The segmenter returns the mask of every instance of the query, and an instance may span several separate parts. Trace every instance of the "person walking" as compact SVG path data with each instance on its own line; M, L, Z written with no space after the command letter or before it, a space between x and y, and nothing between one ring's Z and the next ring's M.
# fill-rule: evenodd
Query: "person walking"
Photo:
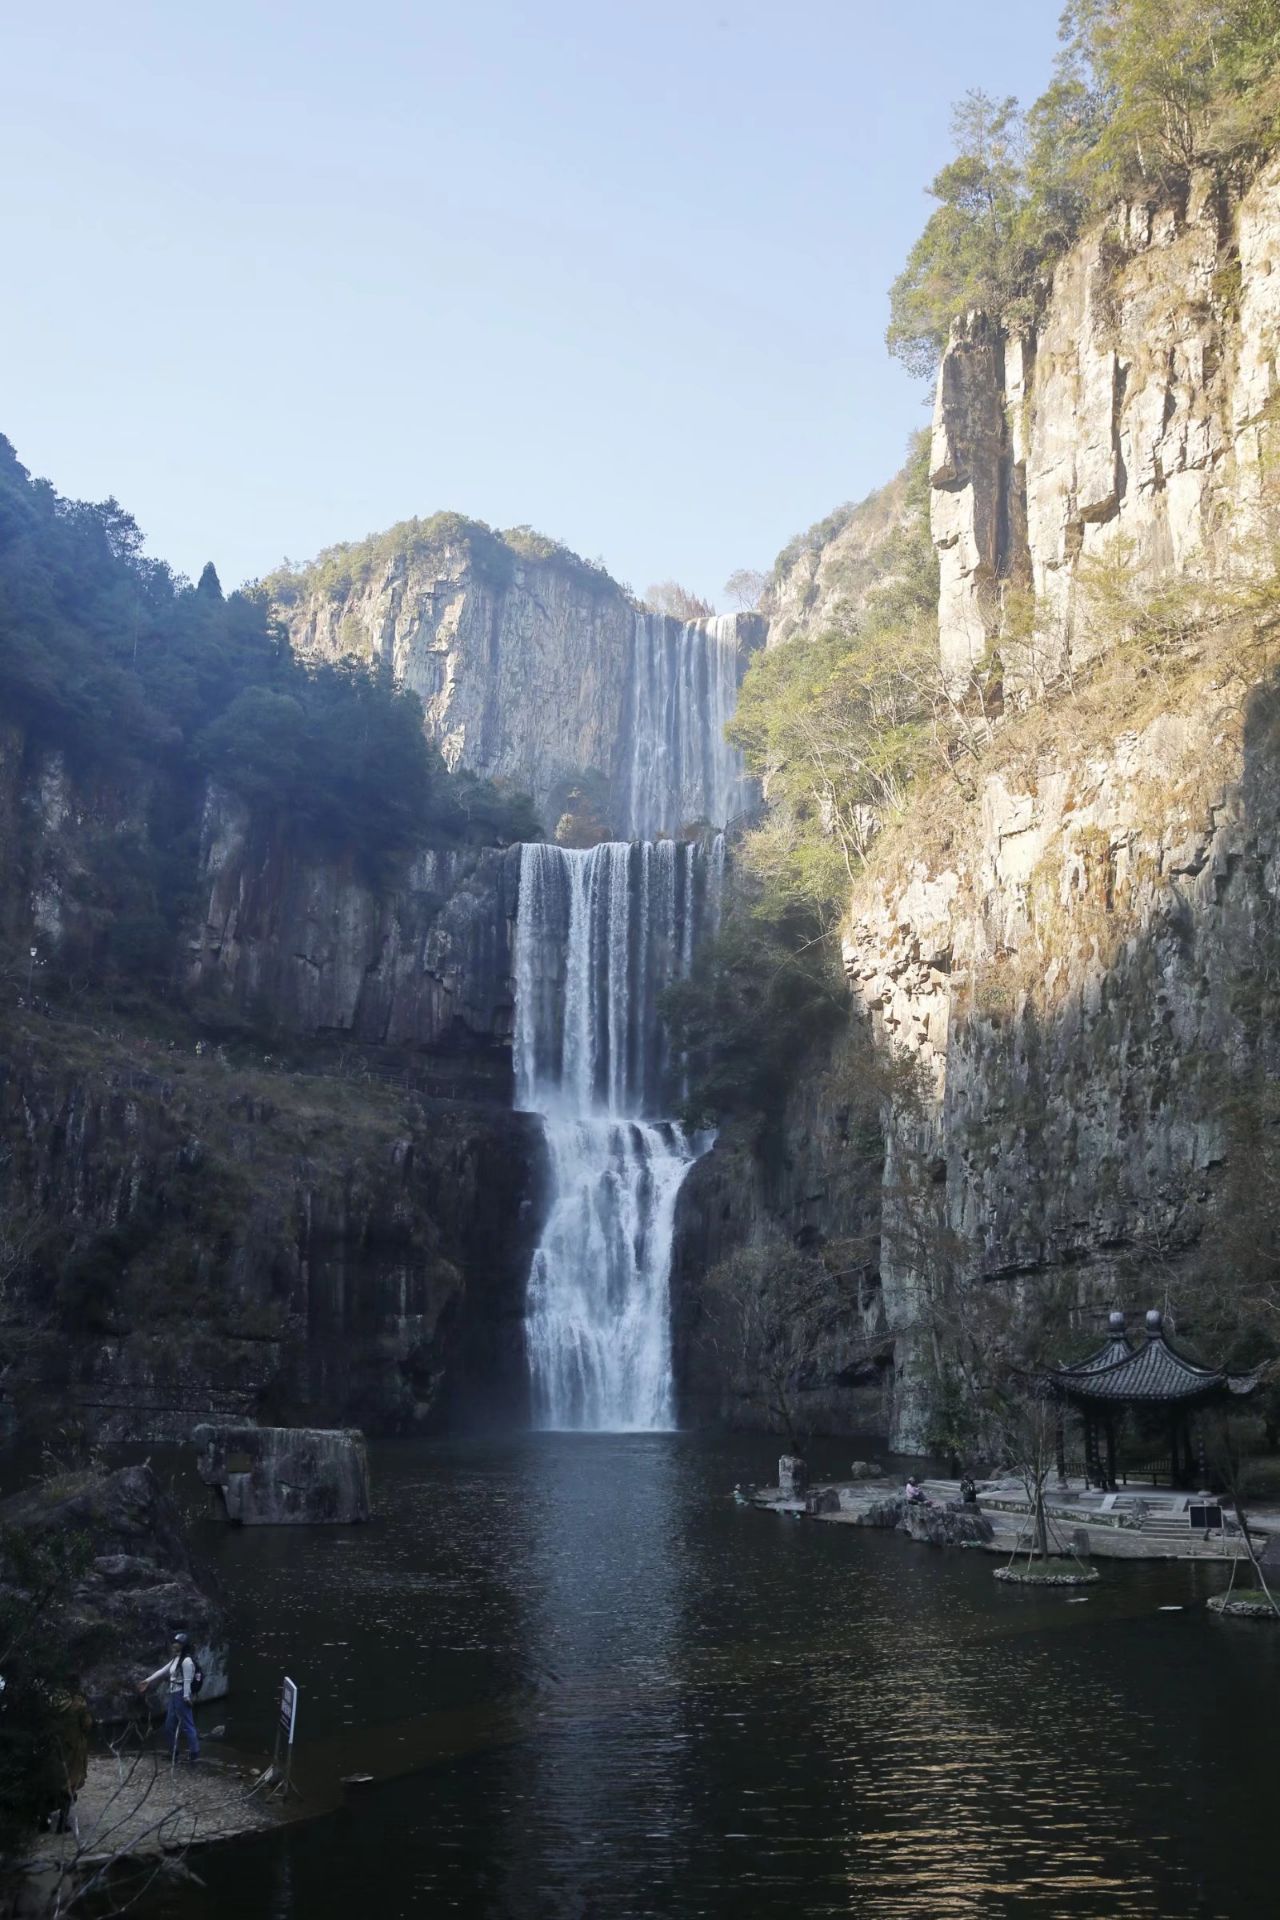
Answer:
M168 1689L164 1731L172 1760L176 1761L180 1733L187 1740L189 1765L194 1767L199 1757L200 1743L194 1720L193 1700L197 1685L198 1668L191 1653L187 1633L179 1631L173 1635L170 1659L138 1685L138 1693L144 1696L156 1682L167 1679Z

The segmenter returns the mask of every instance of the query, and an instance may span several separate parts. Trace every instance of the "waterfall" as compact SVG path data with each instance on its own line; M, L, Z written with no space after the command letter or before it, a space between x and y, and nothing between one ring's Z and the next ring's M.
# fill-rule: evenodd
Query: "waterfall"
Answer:
M629 839L579 851L533 843L522 847L515 944L516 1012L514 1047L517 1105L542 1116L551 1180L550 1204L527 1284L526 1325L535 1425L558 1430L652 1430L673 1424L669 1281L676 1202L681 1182L704 1145L662 1115L672 1100L683 1064L672 1059L661 1008L662 989L689 973L699 938L719 926L725 862L725 832L697 844L672 838L697 822L720 830L750 807L753 789L724 733L735 709L741 658L738 620L732 616L688 622L636 613L629 716L618 795Z
M673 1416L668 1287L676 1194L699 1149L673 1121L653 1118L670 1089L671 1063L659 1003L664 986L687 972L700 930L718 920L723 869L722 835L709 848L677 842L608 843L583 852L533 843L522 848L515 950L517 1105L543 1115L551 1178L550 1208L532 1264L526 1301L535 1424L545 1428L643 1430L670 1426Z
M752 790L744 774L741 756L724 738L736 706L740 662L738 621L735 616L718 616L682 624L666 616L638 613L635 618L627 830L637 840L652 840L699 822L722 828L748 809Z

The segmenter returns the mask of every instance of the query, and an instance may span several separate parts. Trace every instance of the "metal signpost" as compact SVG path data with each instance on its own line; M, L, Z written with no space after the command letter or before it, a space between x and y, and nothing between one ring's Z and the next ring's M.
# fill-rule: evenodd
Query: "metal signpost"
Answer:
M293 1790L291 1776L292 1758L298 1703L298 1689L296 1683L285 1675L281 1689L276 1748L276 1769L278 1774L281 1734L285 1739L285 1764L283 1777L274 1790L287 1794Z
M265 1786L272 1795L297 1793L292 1783L292 1758L298 1706L298 1686L287 1674L282 1680L277 1719L273 1759L271 1765L255 1783L250 1794ZM281 1745L285 1748L283 1770L281 1766Z

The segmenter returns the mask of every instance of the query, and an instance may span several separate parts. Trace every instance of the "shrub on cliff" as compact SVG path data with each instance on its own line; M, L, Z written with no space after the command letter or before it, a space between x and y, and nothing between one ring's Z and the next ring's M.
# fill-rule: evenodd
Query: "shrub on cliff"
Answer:
M685 1115L693 1126L716 1123L732 1115L756 1115L766 1127L779 1119L788 1089L822 1040L831 1036L847 1018L848 1002L829 947L812 912L795 902L782 904L766 896L748 874L739 882L739 894L717 938L701 948L690 976L667 990L666 1009L675 1045L689 1058L689 1085Z
M767 822L748 837L741 860L778 899L792 901L828 926L838 914L876 833L905 806L918 772L935 751L942 694L937 647L938 568L928 526L928 443L924 435L912 443L902 479L902 518L875 550L874 572L862 588L858 614L823 631L754 654L742 686L729 737L742 749L748 770L764 782L771 808Z

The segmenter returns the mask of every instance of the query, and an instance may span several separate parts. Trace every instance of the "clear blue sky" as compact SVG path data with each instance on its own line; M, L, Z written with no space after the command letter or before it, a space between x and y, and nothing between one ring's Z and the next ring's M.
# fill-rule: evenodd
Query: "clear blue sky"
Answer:
M886 290L929 207L922 188L947 156L949 104L973 84L1030 99L1046 84L1059 0L649 0L449 0L180 5L51 0L4 9L0 29L0 365L5 373L0 423L28 467L77 497L118 496L143 525L151 550L190 574L212 556L227 585L414 514L449 506L501 526L527 521L605 564L637 589L670 575L714 599L735 565L767 565L791 534L890 476L922 411L920 390L885 355Z

